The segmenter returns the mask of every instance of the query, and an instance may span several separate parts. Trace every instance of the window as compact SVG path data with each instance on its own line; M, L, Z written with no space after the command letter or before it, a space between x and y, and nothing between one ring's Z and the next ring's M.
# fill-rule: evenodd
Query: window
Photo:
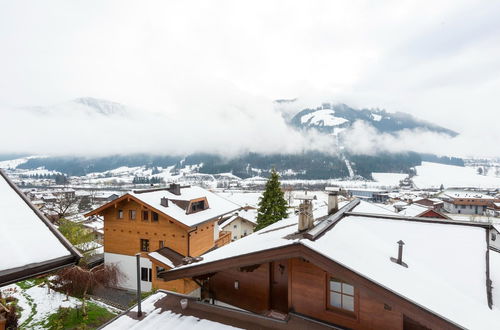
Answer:
M496 234L495 233L491 233L491 240L494 241L496 240Z
M147 211L142 211L142 220L144 221L148 221L149 217L149 212Z
M237 229L237 225L236 224L232 227L235 229Z
M123 210L121 209L120 208L117 212L117 218L119 219L123 219Z
M331 277L329 281L329 306L346 311L354 312L355 306L355 299L354 286L335 278Z
M135 220L136 218L136 211L134 210L129 210L129 219L131 220Z
M159 217L158 213L154 212L152 212L152 221L157 222L158 222L159 218Z
M165 241L161 240L159 242L159 248L163 248L164 246L164 242Z
M466 208L466 205L461 205L461 208L464 209Z
M160 278L158 275L159 273L165 271L165 268L156 266L156 278Z
M203 199L202 201L194 202L191 205L191 212L195 212L206 209L205 208L205 202Z
M149 240L147 239L141 239L140 242L140 247L141 251L145 252L149 252Z
M141 280L143 281L152 282L152 269L150 268L141 267Z

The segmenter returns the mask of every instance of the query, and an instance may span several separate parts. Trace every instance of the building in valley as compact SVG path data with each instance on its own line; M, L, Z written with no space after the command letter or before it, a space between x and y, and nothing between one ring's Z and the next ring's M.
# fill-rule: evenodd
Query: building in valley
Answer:
M101 215L104 219L104 257L105 263L115 263L127 277L120 282L119 286L126 289L136 289L136 262L135 255L141 252L141 285L143 290L160 289L166 289L187 294L197 288L193 281L178 280L169 283L157 278L157 272L169 269L180 262L186 257L196 257L216 247L229 243L231 238L229 232L218 232L218 222L222 216L237 210L239 206L211 192L199 187L172 184L167 188L133 191L107 203L86 215L90 216Z
M257 224L256 220L257 216L257 209L250 209L242 209L230 216L221 220L219 223L219 227L221 231L231 232L231 240L233 241L244 237L254 232L254 230Z
M491 224L417 218L390 214L374 214L374 208L364 211L366 203L355 200L340 209L316 220L305 221L307 227L303 232L304 221L294 217L280 221L244 238L204 255L203 260L174 268L158 275L166 280L193 278L202 284L201 297L208 302L246 310L245 316L254 315L254 321L271 318L278 319L289 328L295 328L298 320L309 322L311 326L341 329L496 329L500 323L500 284L500 253L493 249L485 238L493 232ZM216 319L227 324L236 324L219 315ZM211 316L205 312L204 317Z
M440 212L444 205L444 203L442 200L435 198L419 198L421 199L417 199L413 200L413 204L418 204L434 210L438 212Z
M496 202L500 202L500 200L494 198L494 197L476 192L470 191L446 191L442 196L444 203L443 207L447 212L460 214L481 215L485 213L488 207L492 205Z
M440 219L451 219L448 217L444 214L431 208L426 207L420 204L414 203L407 206L400 211L399 214L404 216L417 217L439 218Z

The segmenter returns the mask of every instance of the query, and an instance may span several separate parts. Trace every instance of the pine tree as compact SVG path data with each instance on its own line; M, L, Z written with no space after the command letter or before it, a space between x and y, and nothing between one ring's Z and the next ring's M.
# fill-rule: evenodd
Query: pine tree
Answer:
M288 217L287 210L287 203L284 197L284 193L281 189L280 185L279 176L273 167L271 175L265 186L265 190L259 202L259 206L257 218L257 224L255 231L259 230L271 224Z

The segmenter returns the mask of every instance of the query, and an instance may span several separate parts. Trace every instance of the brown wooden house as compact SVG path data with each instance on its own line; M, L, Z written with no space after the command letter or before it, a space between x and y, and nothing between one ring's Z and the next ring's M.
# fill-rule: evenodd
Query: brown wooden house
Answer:
M87 216L100 215L104 217L104 262L117 264L126 276L120 283L120 287L132 290L136 288L136 266L135 255L141 252L141 285L143 290L158 289L165 289L183 293L189 293L198 287L192 280L182 280L172 281L168 283L157 277L158 271L168 270L178 264L182 258L198 256L216 247L221 246L230 242L230 233L219 232L217 223L221 216L237 210L239 206L200 187L171 184L169 188L165 188L135 191L124 195L85 215Z
M165 280L192 278L202 284L202 299L210 303L224 303L252 313L257 317L271 317L290 323L290 329L297 319L307 320L311 325L342 329L494 329L500 325L500 294L495 286L500 287L500 269L493 269L489 264L500 263L500 254L490 250L486 238L491 229L490 225L444 220L358 212L359 201L355 200L337 212L314 221L305 232L298 232L297 217L283 220L226 246L203 255L203 260L187 265L183 265L160 274Z

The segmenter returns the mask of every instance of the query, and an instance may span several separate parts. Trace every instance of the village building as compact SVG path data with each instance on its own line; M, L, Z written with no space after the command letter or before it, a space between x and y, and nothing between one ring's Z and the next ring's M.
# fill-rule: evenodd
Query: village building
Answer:
M389 191L373 188L348 188L347 190L350 196L362 199L363 200L372 202L383 203L387 202L390 198Z
M444 206L444 202L440 199L434 198L422 198L413 200L413 204L418 204L434 210L438 212L440 212Z
M228 217L223 219L219 223L219 227L221 231L231 232L231 240L233 241L244 237L254 232L254 230L257 224L257 209L246 209L242 209Z
M218 222L222 216L237 210L240 206L200 187L172 184L167 188L134 191L123 195L86 214L87 217L99 215L104 218L104 264L116 264L126 276L118 285L122 288L132 290L136 289L136 254L140 252L141 282L142 290L165 289L183 293L190 293L198 287L193 281L178 280L168 283L157 277L158 272L172 268L186 257L196 257L212 249L230 242L230 232L218 232Z
M495 202L500 202L500 200L495 199L494 197L476 192L468 191L446 191L442 196L444 203L444 210L450 213L466 214L475 215L480 215L485 214L487 207L492 205Z
M404 216L417 217L439 218L440 219L451 219L448 217L444 214L431 208L426 207L422 205L415 203L414 203L407 206L400 211L399 214Z
M486 208L486 215L489 216L496 217L500 217L500 202L493 202L491 205Z
M374 213L375 208L365 209L367 203L354 200L337 211L329 207L329 215L314 220L303 215L282 220L240 240L205 254L203 258L158 274L165 280L193 278L202 285L200 305L205 301L205 313L201 313L197 306L179 313L197 315L229 325L235 325L233 317L225 318L215 312L223 305L245 314L248 322L254 321L254 329L259 320L272 318L281 322L288 328L296 328L299 320L313 327L344 329L496 329L500 323L500 265L500 254L484 239L492 233L491 224L420 218L398 215ZM259 328L273 328L268 323Z

